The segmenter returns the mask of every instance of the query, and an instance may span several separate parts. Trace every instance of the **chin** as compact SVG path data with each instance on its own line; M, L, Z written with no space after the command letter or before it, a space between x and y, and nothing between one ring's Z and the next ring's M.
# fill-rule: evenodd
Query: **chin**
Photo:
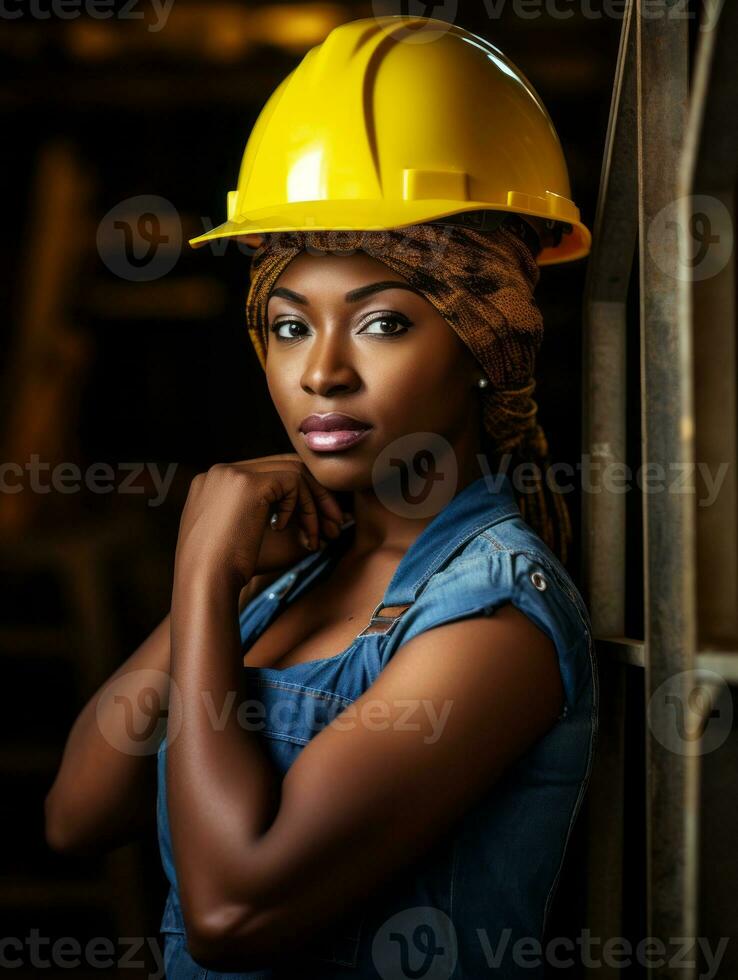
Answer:
M372 468L373 460L353 454L349 451L330 453L314 453L304 447L298 454L316 480L327 489L334 492L366 490L372 486Z
M315 477L325 488L334 492L351 492L369 489L372 485L372 470L370 466L350 462L347 460L333 459L331 460L320 460L317 465L306 462L307 466Z

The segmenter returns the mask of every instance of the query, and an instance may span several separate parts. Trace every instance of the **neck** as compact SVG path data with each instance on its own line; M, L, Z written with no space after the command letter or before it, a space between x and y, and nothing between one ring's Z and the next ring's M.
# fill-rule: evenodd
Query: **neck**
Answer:
M355 521L354 535L351 551L356 556L363 555L379 549L394 550L404 553L424 529L437 516L436 512L423 516L412 516L413 507L400 496L398 507L392 508L387 502L387 496L373 486L353 493L353 514ZM475 439L468 447L454 447L452 454L456 462L456 477L454 489L439 499L439 510L466 487L484 474L478 458L483 451ZM397 473L389 481L393 497L397 497ZM442 475L444 468L442 463L437 469ZM413 484L415 490L419 482L416 478ZM448 477L449 467L444 467Z

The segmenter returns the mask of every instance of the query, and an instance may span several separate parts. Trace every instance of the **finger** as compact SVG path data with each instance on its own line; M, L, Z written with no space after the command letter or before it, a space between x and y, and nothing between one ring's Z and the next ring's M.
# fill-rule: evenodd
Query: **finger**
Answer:
M318 548L320 527L317 506L308 483L303 477L298 477L300 516L301 524L308 538L310 551Z
M280 480L279 484L281 492L271 507L272 513L277 515L277 521L272 525L270 517L270 526L276 531L281 531L289 522L296 510L299 498L298 484L290 481Z
M344 521L344 516L341 508L334 494L319 483L315 477L311 474L301 457L296 453L271 454L270 455L242 461L233 465L242 465L259 472L269 471L273 469L276 462L298 470L308 482L319 511L319 519L324 517L331 523L326 525L326 529L329 534L337 535ZM284 526L285 521L280 527Z
M343 522L343 511L333 493L325 487L305 468L304 474L305 478L309 484L319 510L330 520L335 522L340 526Z
M299 534L304 546L310 550L315 550L318 545L318 534L317 509L308 486L299 473L292 471L284 471L280 476L279 483L282 495L282 500L279 512L279 518L275 530L281 530L291 524L299 528ZM279 505L275 503L275 512Z
M341 509L332 493L322 486L309 472L305 471L305 478L309 485L317 506L320 529L326 537L334 539L340 536L343 519Z

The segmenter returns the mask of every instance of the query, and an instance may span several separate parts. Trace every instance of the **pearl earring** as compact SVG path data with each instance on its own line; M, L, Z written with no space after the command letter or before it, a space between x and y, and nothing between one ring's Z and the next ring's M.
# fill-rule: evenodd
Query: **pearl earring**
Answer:
M489 385L489 380L485 377L481 377L483 378L478 379L477 384L479 388L485 388Z

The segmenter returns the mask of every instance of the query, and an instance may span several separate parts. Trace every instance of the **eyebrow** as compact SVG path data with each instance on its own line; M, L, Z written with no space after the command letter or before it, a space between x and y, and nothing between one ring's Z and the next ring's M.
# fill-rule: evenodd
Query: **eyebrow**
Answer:
M419 290L407 283L389 280L366 285L346 293L344 298L346 302L357 302L380 291L391 289L404 289L412 292L419 296L423 295ZM267 304L272 297L281 297L303 305L310 305L307 297L285 287L276 287L270 293L267 299Z

